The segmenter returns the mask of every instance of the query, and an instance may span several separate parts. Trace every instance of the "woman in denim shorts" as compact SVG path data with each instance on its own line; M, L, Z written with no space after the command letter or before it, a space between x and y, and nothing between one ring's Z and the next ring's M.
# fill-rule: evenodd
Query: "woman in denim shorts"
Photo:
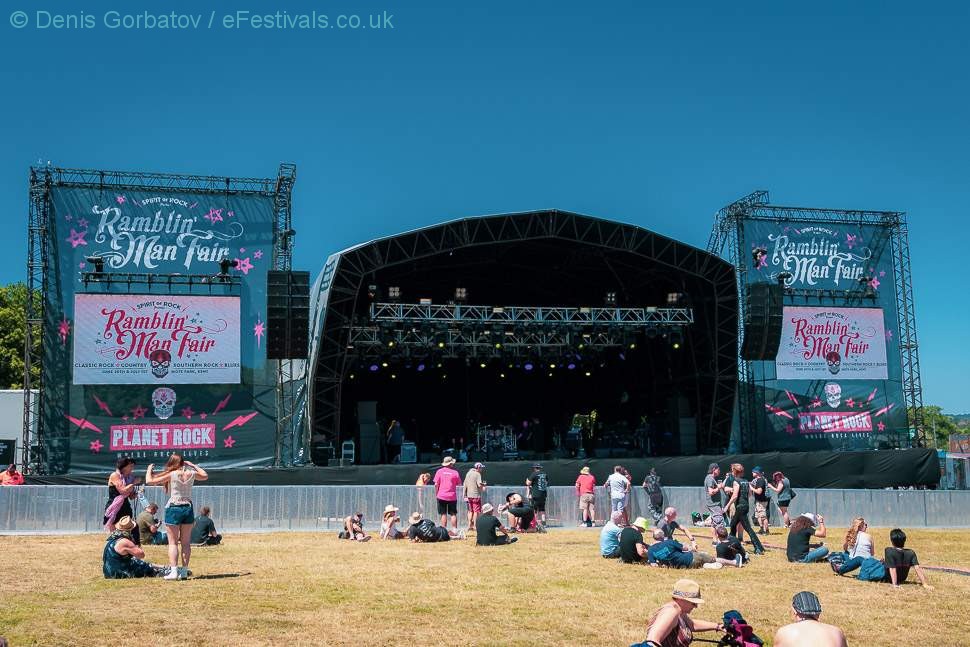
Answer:
M204 469L184 459L178 454L172 454L166 463L164 471L157 475L153 474L154 465L150 464L147 469L145 483L151 485L162 485L169 499L165 507L165 520L169 554L170 570L164 579L187 579L191 547L190 538L194 520L194 512L191 498L193 482L207 480L207 474ZM177 566L181 547L182 567Z

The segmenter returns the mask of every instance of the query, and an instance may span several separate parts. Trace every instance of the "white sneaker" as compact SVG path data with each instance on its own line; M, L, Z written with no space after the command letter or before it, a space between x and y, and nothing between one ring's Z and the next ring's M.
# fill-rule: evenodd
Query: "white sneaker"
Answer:
M707 563L703 564L703 568L708 569L719 569L723 568L723 564L719 562L714 562L712 563Z
M743 561L742 555L738 554L734 560L738 568L742 567Z
M175 580L179 579L180 572L178 567L170 567L168 573L162 578L165 580Z

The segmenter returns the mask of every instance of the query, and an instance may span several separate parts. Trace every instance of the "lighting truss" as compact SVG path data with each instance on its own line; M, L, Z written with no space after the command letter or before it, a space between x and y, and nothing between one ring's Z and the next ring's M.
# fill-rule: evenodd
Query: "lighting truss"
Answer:
M607 325L625 327L640 327L648 325L686 325L694 322L693 310L689 308L671 308L541 307L464 305L460 304L435 305L430 304L373 303L370 307L370 320L405 323L506 324L527 325L548 324Z

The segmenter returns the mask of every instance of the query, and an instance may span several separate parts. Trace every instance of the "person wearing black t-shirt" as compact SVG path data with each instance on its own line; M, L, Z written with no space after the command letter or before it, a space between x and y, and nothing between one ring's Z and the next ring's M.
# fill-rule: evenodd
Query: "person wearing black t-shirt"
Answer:
M517 541L518 537L510 537L507 530L493 513L494 507L490 504L484 504L481 513L476 520L476 544L480 546L486 546L507 545Z
M885 559L884 563L887 571L887 578L895 588L907 580L910 568L914 568L918 578L923 586L928 589L934 588L928 584L915 552L905 548L906 536L902 529L897 528L890 531L890 539L892 546L885 548Z
M770 501L768 493L767 481L760 466L756 466L752 470L753 479L750 483L750 487L755 503L755 519L760 527L759 534L765 535L769 535L769 524L768 513Z
M789 562L806 563L818 562L824 560L829 551L823 544L811 544L812 537L825 538L827 534L823 516L810 513L805 513L794 519L789 530L786 553Z
M717 558L731 562L736 566L739 567L748 562L748 556L742 543L736 537L729 535L728 530L724 527L720 527L714 530L717 541L715 549Z
M546 501L548 490L548 475L544 472L541 464L537 463L533 465L533 471L526 480L527 495L536 514L540 523L546 524Z
M420 512L413 512L409 519L410 525L407 532L407 536L412 542L421 543L433 543L449 541L451 537L447 529L437 525L433 522L427 519L422 519Z
M648 547L644 543L643 533L646 529L646 522L642 517L634 521L634 525L624 528L619 535L619 546L620 560L624 563L646 563Z
M749 498L750 484L743 478L744 470L742 464L731 464L731 475L725 479L725 491L731 493L727 508L731 511L730 534L743 541L740 531L741 527L746 531L754 548L754 554L764 554L764 548L752 527L749 515Z

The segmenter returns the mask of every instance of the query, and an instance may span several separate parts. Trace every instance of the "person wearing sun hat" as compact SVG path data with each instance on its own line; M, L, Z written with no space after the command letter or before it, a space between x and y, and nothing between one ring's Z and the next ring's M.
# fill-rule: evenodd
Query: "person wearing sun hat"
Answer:
M847 643L846 638L842 630L838 627L820 622L819 617L822 611L820 600L812 591L800 591L793 596L791 610L794 622L782 627L776 632L773 643L774 647L797 647L810 645L812 647L846 647Z
M725 627L720 623L692 619L689 614L703 602L700 586L697 582L689 579L680 579L673 585L672 600L656 610L649 619L645 644L654 647L686 647L691 644L695 632L723 631Z
M595 519L595 496L596 478L591 474L589 466L582 467L575 483L576 491L579 498L579 506L582 517L581 525L588 527L592 527Z
M108 538L103 551L103 574L106 579L118 579L152 577L163 575L162 569L143 560L145 555L144 550L133 541L132 532L137 526L130 516L125 515L115 523L115 529Z
M390 503L385 508L383 514L381 528L379 536L382 539L403 539L406 535L396 526L401 520L398 514L399 508Z

